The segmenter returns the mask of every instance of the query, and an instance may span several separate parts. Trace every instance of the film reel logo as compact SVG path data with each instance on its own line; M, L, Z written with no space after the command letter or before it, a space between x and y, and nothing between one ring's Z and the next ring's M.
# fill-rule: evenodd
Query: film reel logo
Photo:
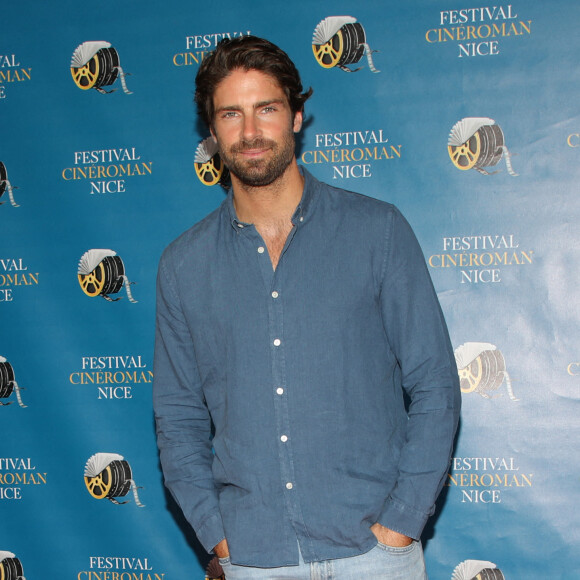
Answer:
M495 166L504 157L508 173L512 176L518 175L512 168L509 151L505 145L504 135L500 127L490 118L469 117L463 119L455 124L450 132L448 140L448 152L452 162L459 169L464 171L473 169L486 176L497 172L489 173L484 167Z
M363 68L349 69L346 65L358 63L365 53L370 70L374 73L381 72L375 68L372 58L373 51L366 42L366 34L364 28L353 16L330 16L319 22L314 31L312 41L312 48L314 56L319 65L326 69L337 67L346 72L355 72Z
M10 202L13 207L20 207L14 200L13 191L17 187L13 187L8 179L6 167L4 163L0 161L0 199L7 190ZM0 201L1 206L5 201Z
M513 401L518 401L514 394L510 377L506 369L506 364L502 353L493 344L476 342L468 342L458 347L454 352L459 374L461 392L466 394L474 392L487 399L493 398L490 394L498 389L505 380L508 396Z
M25 408L28 406L23 403L20 392L22 388L18 386L12 365L4 357L0 356L0 406L6 406L11 405L13 401L4 402L2 399L7 399L15 392L18 403L21 408ZM1 575L0 580L2 580Z
M19 559L13 553L6 551L0 551L0 580L26 580L23 574L23 567Z
M224 187L229 187L229 171L225 165L219 154L217 144L212 137L208 137L199 144L195 153L194 163L197 176L202 183L207 186L212 186L219 183Z
M88 41L79 45L72 54L70 69L72 77L77 87L83 90L95 89L102 94L113 93L116 89L107 91L102 88L112 85L119 76L123 90L127 94L133 94L127 88L125 79L126 75L120 65L120 59L117 51L110 43L103 41Z
M92 297L100 296L111 302L118 301L122 297L112 298L108 294L116 294L124 285L129 301L133 303L137 302L132 296L130 286L135 283L129 281L125 273L125 268L122 260L114 251L107 249L91 249L84 253L79 262L78 269L78 280L82 290L87 296Z
M488 561L470 560L466 560L457 565L452 574L451 580L506 580L501 570L497 568L496 564Z
M85 466L84 473L84 478L85 484L90 495L96 499L107 499L115 505L122 505L128 503L129 500L120 502L115 498L126 496L130 490L132 490L135 502L138 507L145 507L140 501L138 496L137 487L132 477L132 472L129 463L120 455L113 453L97 453L90 457Z

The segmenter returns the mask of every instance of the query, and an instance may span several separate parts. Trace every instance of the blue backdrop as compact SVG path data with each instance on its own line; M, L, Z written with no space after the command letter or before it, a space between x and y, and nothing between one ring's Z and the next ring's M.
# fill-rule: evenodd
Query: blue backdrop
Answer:
M306 106L307 122L299 141L298 161L325 182L396 203L410 221L421 243L450 328L463 390L463 412L452 468L439 507L423 538L431 579L471 579L484 569L506 580L580 578L577 450L580 391L579 203L580 116L578 106L580 4L572 0L485 5L456 0L294 2L283 7L259 0L244 3L222 0L204 4L174 0L161 3L104 0L89 7L64 0L49 3L24 1L3 6L0 45L0 439L0 578L120 580L204 578L207 558L164 488L156 451L151 399L156 264L165 245L223 201L223 187L203 183L217 174L220 161L198 148L209 134L198 122L192 101L197 65L221 37L251 33L269 38L287 51L315 93Z

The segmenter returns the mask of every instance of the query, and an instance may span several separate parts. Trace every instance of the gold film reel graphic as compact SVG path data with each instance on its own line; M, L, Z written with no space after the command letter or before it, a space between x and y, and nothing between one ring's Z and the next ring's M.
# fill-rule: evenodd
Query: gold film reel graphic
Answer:
M485 168L496 166L503 157L509 174L513 176L519 175L513 170L511 163L511 156L506 146L502 129L492 119L471 117L463 119L454 125L449 135L448 142L448 153L454 166L463 171L474 169L483 175L491 175Z
M7 190L10 202L13 207L18 207L20 205L15 202L13 194L13 189L17 189L12 186L8 178L7 170L5 164L0 160L0 199ZM0 206L5 202L0 201Z
M145 507L140 501L138 496L137 487L132 477L132 473L130 465L121 455L110 453L97 453L89 458L85 466L84 477L85 485L90 495L96 499L106 499L118 506L128 503L128 501L119 502L116 498L126 496L132 489L135 502L138 507Z
M217 145L212 137L208 137L199 144L195 152L194 163L196 174L201 183L207 186L212 186L219 183L224 187L229 187L229 171L225 165L219 154Z
M114 251L106 249L92 249L84 253L79 262L77 273L78 282L85 294L90 297L100 296L111 302L119 301L120 297L112 298L108 295L118 293L124 285L129 301L133 303L137 302L133 297L130 287L132 283L127 278L123 261Z
M23 573L23 567L19 559L13 553L6 551L0 551L0 580L25 580Z
M502 353L494 345L487 343L466 343L455 349L455 356L459 375L461 392L465 394L477 392L482 398L492 399L491 393L498 390L505 380L508 395L513 402L519 400L514 394L510 376L506 369L506 364Z
M83 90L94 89L103 94L112 92L116 89L107 92L102 88L112 85L119 76L125 94L133 94L127 88L125 79L126 75L120 65L120 59L117 51L110 43L102 41L87 41L78 46L72 55L70 68L72 77L77 87Z
M312 41L312 48L314 56L319 65L326 69L337 67L346 72L355 72L363 68L351 69L345 65L358 63L362 58L363 54L366 54L369 67L373 73L381 72L375 68L372 58L373 52L366 41L366 34L363 27L355 18L348 16L332 16L324 19L318 24L314 31Z
M505 577L501 571L494 563L488 561L470 560L466 560L460 563L454 570L452 574L451 580L505 580Z
M0 356L0 406L7 406L12 404L12 401L3 402L2 399L7 399L15 392L19 406L22 408L28 407L22 402L21 392L22 388L18 386L12 365L4 357Z

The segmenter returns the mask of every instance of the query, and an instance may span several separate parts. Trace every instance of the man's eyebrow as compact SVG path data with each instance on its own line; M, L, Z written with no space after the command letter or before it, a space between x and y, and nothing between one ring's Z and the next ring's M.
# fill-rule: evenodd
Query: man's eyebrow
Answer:
M254 108L259 108L270 105L275 104L284 104L285 100L282 98L273 98L275 99L270 99L259 102L255 104Z
M269 105L276 104L285 104L285 98L274 98L258 102L253 106L254 109L258 109ZM221 112L228 111L241 111L243 108L239 105L225 105L220 107L216 108L215 112L216 114Z
M219 113L225 111L239 111L243 108L237 105L224 105L226 106L222 106L215 109L215 113Z

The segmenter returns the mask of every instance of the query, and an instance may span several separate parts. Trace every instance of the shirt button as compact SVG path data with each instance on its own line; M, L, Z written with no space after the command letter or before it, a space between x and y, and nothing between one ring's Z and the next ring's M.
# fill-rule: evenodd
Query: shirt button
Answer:
M263 254L265 250L263 246L259 246L261 247L257 247L259 248L257 249L258 253Z
M277 291L273 291L271 295L274 299L278 298L279 294Z
M274 346L280 346L281 342L281 340L279 339L275 339L273 342Z
M244 226L243 224L239 223L237 223L237 227L239 228L243 228Z
M287 443L288 437L286 435L282 435L280 439L281 439L281 441L285 443L286 441Z
M291 482L287 482L289 483L286 483L286 489L290 490L293 489L293 484Z
M278 387L276 391L276 392L278 395L282 395L284 393L284 389L280 387Z
M300 222L303 222L304 218L302 215L299 219Z

